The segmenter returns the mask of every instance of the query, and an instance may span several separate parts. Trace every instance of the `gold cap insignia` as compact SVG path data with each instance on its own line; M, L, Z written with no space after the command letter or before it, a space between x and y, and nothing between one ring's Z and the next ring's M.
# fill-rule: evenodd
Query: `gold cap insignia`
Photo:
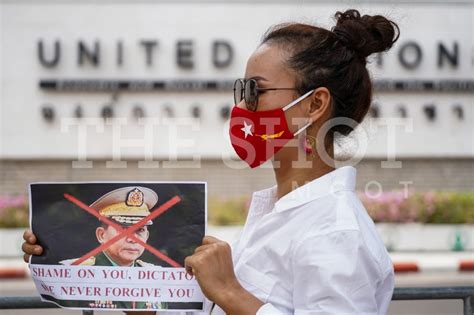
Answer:
M90 207L96 210L102 216L108 217L123 225L127 225L134 224L150 214L150 208L157 204L158 198L156 192L146 187L134 186L128 186L126 187L122 187L109 192L102 196L90 205ZM151 225L152 221L148 221L147 225Z
M129 206L134 206L139 207L143 205L144 199L144 195L142 191L141 191L137 188L135 188L127 194L126 205Z

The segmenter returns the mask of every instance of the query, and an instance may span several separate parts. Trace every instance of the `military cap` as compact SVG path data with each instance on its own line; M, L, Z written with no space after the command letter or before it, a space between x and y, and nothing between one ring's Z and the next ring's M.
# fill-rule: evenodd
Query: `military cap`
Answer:
M97 211L98 211L100 215L107 217L123 225L130 225L135 224L150 214L150 210L156 205L158 198L157 193L147 187L131 186L127 186L112 191L102 196L89 206ZM146 225L151 225L153 221L148 221Z

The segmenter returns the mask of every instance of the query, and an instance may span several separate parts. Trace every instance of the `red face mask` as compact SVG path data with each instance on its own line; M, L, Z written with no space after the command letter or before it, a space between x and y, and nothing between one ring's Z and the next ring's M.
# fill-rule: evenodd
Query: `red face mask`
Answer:
M307 124L294 133L291 132L288 126L284 112L311 94L315 90L311 90L294 101L282 108L264 111L251 111L234 106L231 113L229 131L231 143L238 156L243 160L252 168L259 166L268 160L289 142L293 138L308 127L312 123Z

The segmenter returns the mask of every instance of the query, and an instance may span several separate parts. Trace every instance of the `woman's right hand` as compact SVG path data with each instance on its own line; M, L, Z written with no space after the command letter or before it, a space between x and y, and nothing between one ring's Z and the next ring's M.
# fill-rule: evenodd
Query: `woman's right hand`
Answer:
M36 244L37 243L37 239L36 237L31 230L28 229L24 231L23 237L25 241L22 245L22 249L24 253L24 261L28 263L31 255L41 255L43 251L42 247Z

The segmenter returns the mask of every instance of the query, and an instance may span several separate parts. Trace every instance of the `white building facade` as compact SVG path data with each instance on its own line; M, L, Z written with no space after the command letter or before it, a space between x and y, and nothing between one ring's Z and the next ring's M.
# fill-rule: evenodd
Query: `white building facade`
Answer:
M371 58L369 66L375 85L374 103L369 117L350 138L336 149L338 156L353 158L340 164L351 163L359 169L358 189L363 189L375 181L384 189L403 189L406 185L419 190L435 189L458 190L474 190L474 5L470 2L443 3L434 1L412 3L387 1L334 4L330 2L254 1L134 1L4 0L0 2L1 24L0 75L0 191L5 194L25 193L27 182L42 180L208 180L210 194L227 196L245 194L275 183L270 165L252 171L236 160L227 135L228 117L233 102L232 87L234 79L243 76L247 59L269 26L283 22L301 22L330 27L334 25L333 15L337 11L355 7L365 14L382 14L398 23L401 30L400 39L388 53Z

